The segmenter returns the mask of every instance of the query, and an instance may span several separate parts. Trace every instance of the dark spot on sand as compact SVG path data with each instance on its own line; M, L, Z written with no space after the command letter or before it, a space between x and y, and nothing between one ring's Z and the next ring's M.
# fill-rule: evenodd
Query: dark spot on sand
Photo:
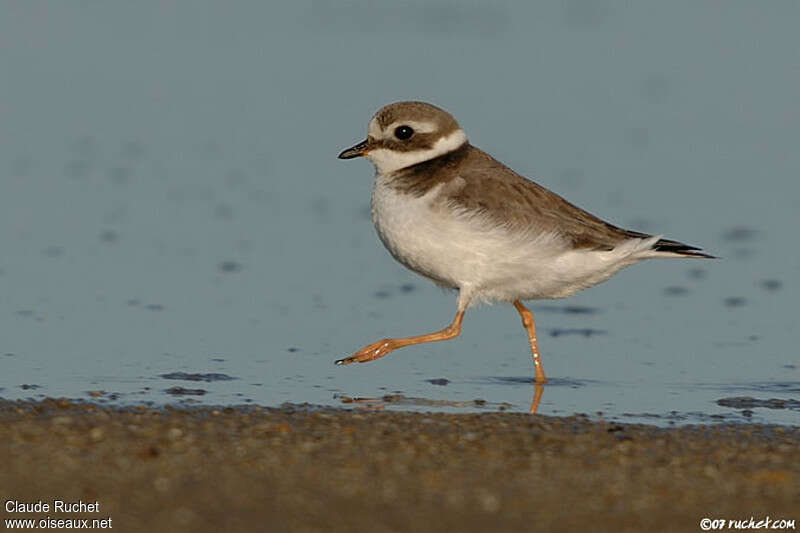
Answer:
M297 353L299 350L299 348L295 347L289 347L288 349L287 347L287 352L292 353Z
M410 283L405 283L407 284L403 284L399 287L401 292L405 293L409 293L414 291L415 289L416 291L416 287L414 284Z
M143 458L153 458L158 457L161 453L159 449L155 446L151 445L142 450L142 452L138 455Z
M698 280L705 279L707 275L706 269L695 267L688 270L687 274L690 279Z
M116 231L112 230L105 230L100 233L99 238L102 242L109 244L115 244L119 239L119 235Z
M571 305L564 306L548 305L542 305L540 306L536 306L536 311L551 312L557 313L581 315L598 313L600 310L597 308L587 306Z
M167 394L178 396L200 396L205 395L207 391L203 389L189 389L182 387L176 386L165 390Z
M425 380L425 381L434 385L443 386L447 386L450 382L451 381L445 378L432 378L434 379L429 379Z
M219 264L218 269L221 273L234 273L242 271L242 266L240 263L233 261L224 261Z
M201 381L205 382L228 381L238 379L222 373L195 373L173 372L171 373L161 374L159 377L172 380L178 380L193 381L197 382Z
M598 335L604 335L608 333L608 331L588 328L556 328L549 331L551 336L556 337L570 335L578 335L583 336L587 338Z
M775 279L769 279L759 282L762 289L772 292L780 290L782 287L782 281Z
M792 399L775 399L777 398L763 400L750 397L732 397L717 400L717 404L724 407L729 407L739 409L752 409L757 408L780 409L786 409L795 410L800 409L800 400Z
M686 287L678 286L672 286L666 287L663 291L665 295L672 296L680 296L687 295L690 291Z
M594 314L598 312L598 309L596 308L585 306L570 305L562 307L565 314Z
M726 307L730 308L741 307L747 304L747 300L743 297L734 296L725 298L723 302Z
M314 308L319 309L327 309L327 305L325 303L322 295L320 294L314 294L312 297L312 302L314 306Z
M723 240L734 242L740 242L753 240L757 235L757 230L743 226L736 226L738 227L733 227L725 231L722 236Z

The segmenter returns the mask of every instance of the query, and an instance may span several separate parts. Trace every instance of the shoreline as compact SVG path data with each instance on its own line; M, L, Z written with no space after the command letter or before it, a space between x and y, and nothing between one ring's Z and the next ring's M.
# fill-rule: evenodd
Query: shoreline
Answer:
M0 467L0 492L5 502L99 502L97 513L3 512L3 519L111 519L110 526L125 531L218 531L222 529L286 531L383 531L594 530L635 531L661 529L699 531L701 519L782 519L800 521L800 427L751 424L725 424L671 428L591 420L581 416L559 417L513 413L417 413L289 406L277 407L112 407L81 401L47 399L40 401L0 401L0 449L5 460Z

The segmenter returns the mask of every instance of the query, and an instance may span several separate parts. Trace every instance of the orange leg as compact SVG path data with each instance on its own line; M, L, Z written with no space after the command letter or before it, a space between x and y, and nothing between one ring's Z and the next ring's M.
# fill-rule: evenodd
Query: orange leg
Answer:
M382 357L399 348L411 345L437 341L447 340L456 337L460 334L464 311L459 309L452 323L442 330L433 333L405 338L394 338L384 339L371 344L363 348L351 356L334 362L338 365L344 365L356 362L368 362Z
M522 318L522 322L527 331L532 352L535 371L534 383L545 383L547 379L543 370L537 342L535 322L533 315L519 300L515 300L514 305Z

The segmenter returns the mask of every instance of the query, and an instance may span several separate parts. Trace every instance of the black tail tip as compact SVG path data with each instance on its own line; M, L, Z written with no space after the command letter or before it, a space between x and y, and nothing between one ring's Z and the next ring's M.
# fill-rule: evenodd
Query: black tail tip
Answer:
M703 252L700 248L682 243L681 242L665 239L661 239L654 245L653 249L657 251L661 251L675 254L687 257L692 257L713 259L717 259L717 257Z

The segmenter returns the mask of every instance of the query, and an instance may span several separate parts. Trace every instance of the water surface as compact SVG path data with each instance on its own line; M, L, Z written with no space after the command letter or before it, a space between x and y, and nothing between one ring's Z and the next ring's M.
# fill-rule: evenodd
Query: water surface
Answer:
M509 2L487 4L441 1L403 4L353 1L336 7L321 2L224 5L206 1L181 4L15 3L0 21L0 313L0 396L11 399L63 396L121 403L281 404L285 402L375 408L352 398L378 398L379 408L423 410L526 410L530 407L532 366L520 318L509 305L468 311L460 339L402 350L376 363L337 368L331 363L377 338L430 332L450 322L456 295L442 291L396 264L380 244L368 218L372 168L365 162L337 162L336 153L362 138L372 112L397 99L425 99L453 111L474 143L516 169L613 223L699 245L722 259L649 262L632 267L606 283L562 302L533 302L548 383L538 412L668 424L750 421L797 424L800 374L797 348L800 198L799 5L728 2L723 12L713 3Z

